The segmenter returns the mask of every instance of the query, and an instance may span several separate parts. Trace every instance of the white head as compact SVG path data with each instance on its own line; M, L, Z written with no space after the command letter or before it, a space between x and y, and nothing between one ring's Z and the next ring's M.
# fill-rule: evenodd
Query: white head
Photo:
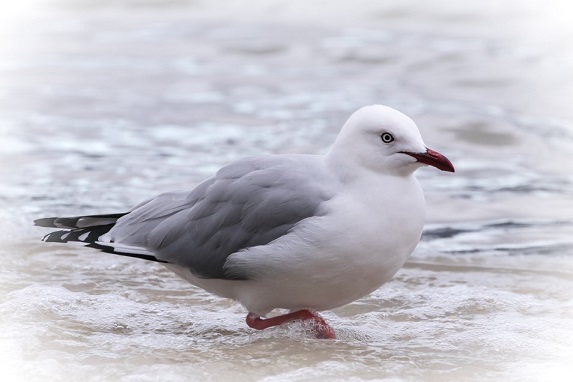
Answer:
M389 107L380 105L373 105L364 107L353 113L344 125L333 146L327 155L327 159L336 166L356 170L358 166L376 172L397 175L409 175L422 165L430 165L445 171L454 172L454 167L446 157L426 147L416 125L410 118L398 111Z

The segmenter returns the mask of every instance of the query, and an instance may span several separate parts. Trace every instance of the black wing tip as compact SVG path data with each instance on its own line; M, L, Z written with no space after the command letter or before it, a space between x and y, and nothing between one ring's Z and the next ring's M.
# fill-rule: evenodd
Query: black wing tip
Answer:
M34 225L37 226L51 228L77 228L77 222L82 217L50 217L46 218L34 219Z
M54 243L63 243L74 242L82 244L86 247L92 248L102 252L126 257L137 258L143 260L161 263L168 263L167 261L161 260L150 254L132 253L124 251L118 250L112 246L99 243L79 240L77 236L87 232L77 232L66 230L51 232L43 237L42 241Z
M124 212L122 213L117 213L93 215L66 217L51 217L35 219L33 224L36 226L51 228L66 228L70 229L77 228L86 228L90 226L96 226L112 224L118 219L127 214L129 212ZM93 220L86 224L85 220L89 220ZM82 225L78 224L82 222Z
M57 231L46 234L42 239L43 242L51 242L64 243L68 241L64 239L64 235L68 234L71 232L67 230L63 230L61 231Z
M56 221L57 217L51 217L47 218L43 218L35 219L34 222L34 226L47 227L52 228L56 228L55 223L55 219Z
M161 260L154 256L150 254L140 254L127 252L123 251L119 251L111 245L106 245L98 243L89 243L85 246L91 248L107 253L127 257L135 258L143 260L161 263L168 263L167 261Z

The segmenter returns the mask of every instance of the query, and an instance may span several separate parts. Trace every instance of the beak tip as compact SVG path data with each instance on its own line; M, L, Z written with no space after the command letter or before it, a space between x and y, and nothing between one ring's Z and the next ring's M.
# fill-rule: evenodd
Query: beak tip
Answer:
M455 169L452 163L444 156L443 158L446 159L447 162L444 163L444 167L439 169L448 172L455 173Z
M440 153L430 149L426 148L426 153L419 153L403 152L417 159L417 161L434 167L440 170L447 172L455 173L455 169L453 165L449 159Z

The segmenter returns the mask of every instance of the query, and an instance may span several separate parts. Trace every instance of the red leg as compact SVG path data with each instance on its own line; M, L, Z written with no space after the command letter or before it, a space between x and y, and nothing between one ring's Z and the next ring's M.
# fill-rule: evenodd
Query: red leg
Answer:
M249 327L259 330L265 329L270 327L297 320L312 322L316 335L316 338L323 339L336 339L334 331L321 317L309 310L305 309L293 312L287 314L266 319L260 317L253 313L249 313L246 318L246 322Z

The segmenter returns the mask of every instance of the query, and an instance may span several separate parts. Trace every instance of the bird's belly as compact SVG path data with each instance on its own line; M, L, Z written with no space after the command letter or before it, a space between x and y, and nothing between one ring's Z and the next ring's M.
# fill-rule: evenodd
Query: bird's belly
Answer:
M395 273L400 269L408 255L384 256L377 254L371 254L359 256L355 254L330 253L329 256L322 257L322 261L315 257L312 265L304 269L289 269L283 268L281 274L249 280L237 280L203 279L194 276L189 269L171 264L165 264L168 268L190 283L222 297L238 300L249 311L263 316L274 309L279 308L294 310L305 308L310 308L316 310L329 310L350 303L370 293L392 278ZM353 258L353 261L336 261L337 258ZM379 258L374 262L372 258Z
M323 242L312 246L313 250L292 251L288 256L279 252L265 254L267 263L261 267L261 271L250 283L243 286L238 291L238 300L251 311L262 314L275 308L295 309L308 308L319 310L327 310L347 304L369 294L391 279L404 264L418 242L422 227L422 220L405 232L395 233L388 227L386 234L391 236L385 237L385 232L378 232L379 227L374 225L367 228L349 229L335 241L325 237Z
M425 201L416 181L402 188L407 197L405 204L384 202L380 203L376 196L360 201L342 198L335 200L331 210L335 212L300 225L291 234L298 237L285 237L285 241L244 255L252 257L251 267L256 270L252 288L247 288L239 297L245 306L269 311L272 307L289 309L310 308L318 310L331 309L349 303L370 293L391 279L404 264L417 245L422 231L425 215Z
M170 264L166 266L191 283L219 296L237 300L249 311L263 316L275 308L281 308L293 310L307 308L318 310L328 310L347 304L369 294L391 279L403 265L416 245L403 247L396 245L390 250L383 250L390 242L386 240L379 243L371 242L367 245L359 242L353 243L351 251L344 247L331 247L321 251L298 256L290 257L288 264L280 264L276 267L268 269L251 280L236 280L202 279L195 276L186 268ZM378 250L371 248L374 243Z
M237 286L237 298L249 311L263 315L275 308L281 308L293 310L308 308L316 310L326 310L335 308L349 303L367 295L391 279L404 263L407 258L406 254L376 262L343 264L315 263L314 271L308 272L301 270L285 273L280 277L270 277L253 280Z
M285 278L282 282L274 282L270 289L277 289L277 295L297 296L291 304L297 306L282 306L288 308L308 307L318 310L330 309L344 305L363 297L377 289L392 278L404 264L412 250L396 249L392 251L387 251L362 249L358 246L355 251L345 253L334 251L320 259L315 260L312 271L308 269L301 270L291 275L290 279ZM284 294L288 289L292 291ZM288 297L281 300L289 300Z
M236 299L251 312L263 315L276 308L294 309L309 308L317 310L327 310L347 304L372 292L391 279L404 264L417 245L422 231L424 219L424 197L416 181L410 188L403 186L404 193L408 196L403 204L386 202L378 204L379 198L374 197L361 201L342 197L332 202L337 204L324 214L299 224L290 233L267 245L252 247L229 256L224 267L249 275L249 280L242 281L197 279L187 274L185 278L192 283L221 296Z
M314 257L312 262L298 262L303 267L285 267L280 271L250 280L236 280L202 279L193 275L188 268L170 264L165 265L170 269L189 282L219 296L237 300L249 311L263 316L272 310L278 308L294 310L308 308L321 311L335 308L349 303L367 295L391 279L402 266L410 253L397 253L390 256L378 253L355 252L351 253L331 252L327 255Z

